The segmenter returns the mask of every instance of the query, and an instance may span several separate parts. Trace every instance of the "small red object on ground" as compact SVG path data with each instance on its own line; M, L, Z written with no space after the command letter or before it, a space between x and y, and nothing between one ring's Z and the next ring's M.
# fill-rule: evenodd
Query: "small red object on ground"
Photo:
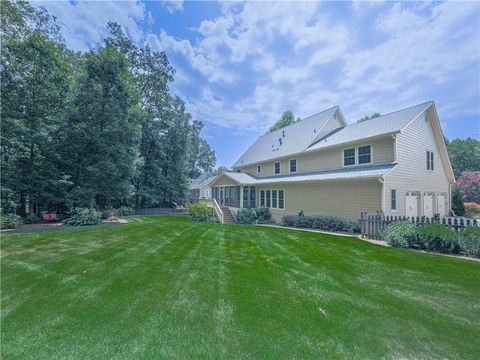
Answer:
M57 218L56 214L54 212L53 214L43 213L42 215L42 219L45 221L49 221L56 220Z

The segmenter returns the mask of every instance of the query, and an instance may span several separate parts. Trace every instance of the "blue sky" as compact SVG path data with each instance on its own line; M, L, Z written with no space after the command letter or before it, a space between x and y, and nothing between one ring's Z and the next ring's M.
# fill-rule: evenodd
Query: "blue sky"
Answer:
M287 110L302 118L339 104L349 124L374 112L386 113L430 100L435 101L445 135L449 138L480 137L480 2L279 2L194 2L174 1L154 2L105 1L97 2L72 1L68 2L33 2L34 6L43 5L57 18L67 45L76 50L90 50L101 41L108 20L119 22L131 39L141 46L148 44L154 49L165 51L176 69L175 82L171 84L172 91L184 99L191 114L205 123L203 134L216 152L218 165L230 165Z

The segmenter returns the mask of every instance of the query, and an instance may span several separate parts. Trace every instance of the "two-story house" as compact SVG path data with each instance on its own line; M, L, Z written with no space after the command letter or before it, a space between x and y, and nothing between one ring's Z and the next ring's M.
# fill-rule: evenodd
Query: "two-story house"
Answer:
M212 188L212 195L221 206L234 210L239 208L260 207L270 207L274 219L279 222L284 214L296 214L302 210L307 214L333 214L357 220L362 212L371 212L381 210L388 215L431 216L435 214L448 215L450 207L450 191L454 178L434 102L428 102L348 126L338 105L283 128L259 137L233 165L233 172L224 172L208 183Z

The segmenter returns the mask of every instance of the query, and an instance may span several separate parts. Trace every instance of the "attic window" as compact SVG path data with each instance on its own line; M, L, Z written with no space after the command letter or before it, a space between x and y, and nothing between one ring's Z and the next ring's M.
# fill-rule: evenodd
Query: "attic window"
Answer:
M429 117L428 112L425 112L425 116L424 119L425 117L425 122L428 123L429 121Z

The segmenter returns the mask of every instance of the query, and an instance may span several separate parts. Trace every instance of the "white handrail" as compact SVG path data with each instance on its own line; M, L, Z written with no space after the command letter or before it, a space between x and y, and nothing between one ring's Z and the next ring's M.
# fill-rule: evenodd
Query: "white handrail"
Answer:
M215 198L213 198L214 207L215 211L216 212L218 217L220 218L220 221L223 225L224 221L224 216L223 212L220 207Z

